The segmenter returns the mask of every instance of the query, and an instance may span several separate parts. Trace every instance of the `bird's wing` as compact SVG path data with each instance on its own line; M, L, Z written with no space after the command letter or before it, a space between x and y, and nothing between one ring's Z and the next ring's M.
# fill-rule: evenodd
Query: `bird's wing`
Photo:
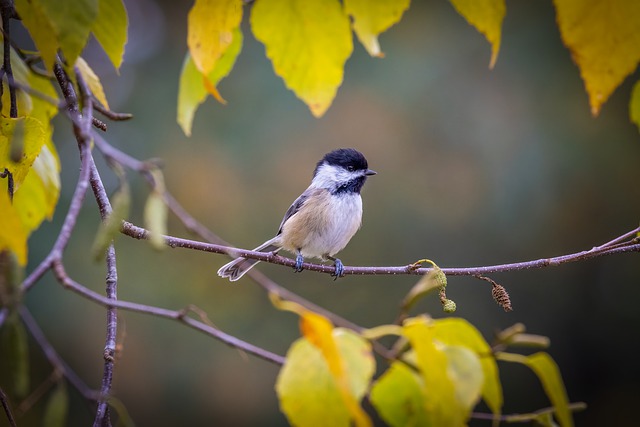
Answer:
M284 225L288 219L298 212L312 194L319 189L311 189L309 188L303 192L292 204L288 209L285 214L281 222L277 235L281 234Z

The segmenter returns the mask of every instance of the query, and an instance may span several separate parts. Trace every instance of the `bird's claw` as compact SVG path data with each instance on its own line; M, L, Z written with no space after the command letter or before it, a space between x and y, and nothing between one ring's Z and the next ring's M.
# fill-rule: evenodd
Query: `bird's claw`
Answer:
M334 282L339 277L343 277L344 275L344 266L340 259L335 258L334 261L335 271L330 275L334 277Z
M296 257L296 262L294 267L294 271L297 273L301 272L303 271L303 267L302 264L304 263L304 259L302 255L300 254L299 253Z

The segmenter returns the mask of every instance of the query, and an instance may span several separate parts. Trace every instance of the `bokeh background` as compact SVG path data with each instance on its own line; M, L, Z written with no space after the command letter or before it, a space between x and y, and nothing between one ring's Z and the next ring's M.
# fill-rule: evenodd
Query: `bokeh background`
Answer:
M192 138L185 138L175 121L178 78L186 49L186 17L192 2L127 0L130 28L125 62L118 76L94 42L84 55L101 77L114 110L134 113L134 121L109 124L108 138L114 145L139 158L164 158L167 187L194 216L229 242L248 249L272 236L288 206L308 184L314 164L329 149L349 146L362 150L377 173L364 187L365 225L340 256L347 265L403 265L426 256L444 267L480 266L535 259L581 251L609 240L638 225L640 206L640 135L628 118L629 92L638 72L616 91L598 118L591 117L580 74L560 40L552 2L509 1L500 54L495 69L489 71L490 45L445 1L414 2L399 24L380 37L386 59L371 59L357 42L335 102L324 117L316 120L274 74L263 48L245 26L245 45L232 73L218 88L229 103L225 107L209 99L196 114ZM571 401L586 401L590 409L575 416L578 426L630 425L640 401L639 327L640 271L637 254L627 254L545 269L492 275L509 290L515 311L506 313L492 301L488 284L471 278L449 278L448 296L457 302L457 315L475 324L490 341L495 331L522 321L530 332L551 337L550 352L560 366ZM273 389L278 368L171 321L120 311L120 332L123 349L115 370L114 393L139 426L201 425L286 426ZM231 285L214 274L226 257L183 250L152 251L145 243L121 236L117 242L120 299L175 309L195 302L221 330L282 355L299 334L296 317L273 309L264 291L247 279ZM105 310L61 288L49 275L28 294L25 302L57 351L90 386L97 388L101 379L105 326ZM334 282L326 276L261 264L260 269L287 288L367 328L392 321L415 277L350 277ZM53 222L44 224L30 241L30 269L45 256L57 235L76 181L79 163L76 146L64 118L57 118L55 135L62 162L62 196ZM64 259L72 277L102 293L106 271L87 254L100 218L90 198ZM536 377L526 369L503 364L501 375L505 391L505 413L529 412L549 405ZM141 225L147 186L133 173L129 174L135 193L130 220ZM94 416L79 395L71 392L71 425L88 425ZM51 371L32 341L32 384L35 388ZM435 295L421 302L414 311L445 317ZM36 426L45 404L39 402L20 422ZM100 160L106 184L112 192L118 182ZM170 234L189 237L186 231L172 219Z

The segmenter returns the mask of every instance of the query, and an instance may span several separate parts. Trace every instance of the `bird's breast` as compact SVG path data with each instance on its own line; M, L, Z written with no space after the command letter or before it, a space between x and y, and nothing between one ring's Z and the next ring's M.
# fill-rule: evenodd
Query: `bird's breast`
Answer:
M282 246L293 253L300 249L304 257L317 257L321 258L326 255L332 256L344 248L360 227L362 220L362 199L358 193L331 195L328 191L324 190L318 192L308 199L298 212L288 219L282 228L281 239Z

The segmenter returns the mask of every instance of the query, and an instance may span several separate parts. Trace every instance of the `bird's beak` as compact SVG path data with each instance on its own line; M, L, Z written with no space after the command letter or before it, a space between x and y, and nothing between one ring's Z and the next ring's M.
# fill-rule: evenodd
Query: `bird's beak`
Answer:
M378 173L372 170L368 169L365 171L365 175L369 176L374 175L375 175Z

